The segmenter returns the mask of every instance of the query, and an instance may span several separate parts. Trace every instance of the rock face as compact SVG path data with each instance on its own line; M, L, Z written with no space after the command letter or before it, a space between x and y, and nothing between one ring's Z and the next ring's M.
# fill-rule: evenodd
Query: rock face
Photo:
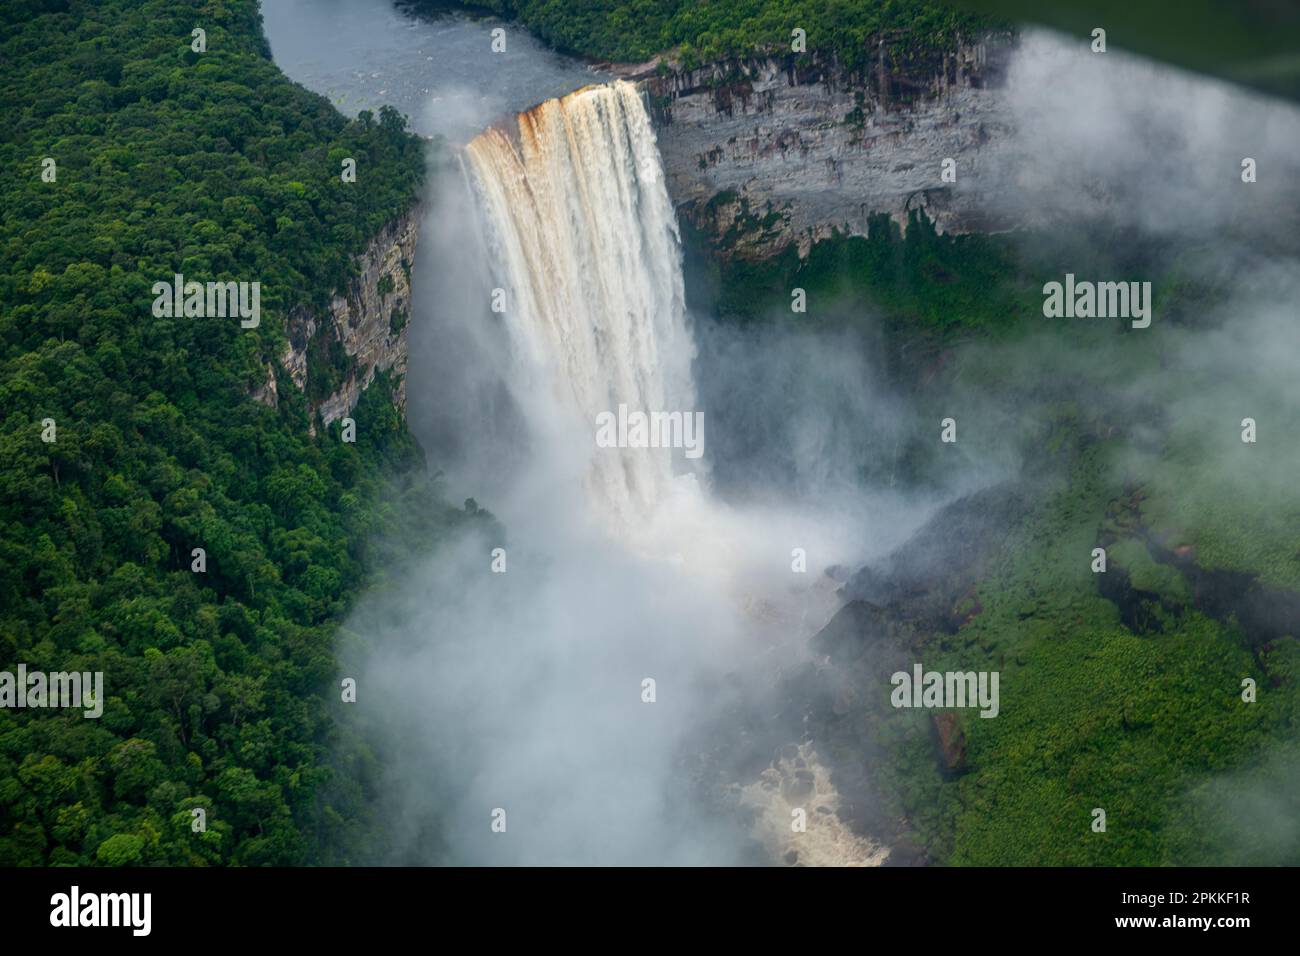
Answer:
M324 319L303 308L293 311L288 322L289 346L279 361L295 385L309 393L311 403L325 425L348 414L378 371L391 372L396 376L394 396L399 409L405 410L405 377L407 358L407 331L411 305L410 268L414 260L423 208L417 206L385 227L358 257L359 274L350 281L345 295L335 296ZM311 377L319 375L332 386L323 397L312 385Z
M992 37L922 62L894 65L881 53L877 68L850 74L817 60L802 68L791 58L716 64L694 70L649 69L639 78L651 101L670 192L681 214L729 253L758 259L797 241L801 251L836 228L851 234L866 234L868 215L883 212L904 223L909 209L924 208L942 231L996 231L1016 224L988 216L990 194L1009 188L1010 178L999 158L1010 133L1010 114L1000 93L1013 44L1010 37ZM944 181L944 159L954 159L954 182Z
M273 408L278 407L278 385L273 365L269 363L265 366L266 378L263 383L255 387L251 393L251 397L255 401Z

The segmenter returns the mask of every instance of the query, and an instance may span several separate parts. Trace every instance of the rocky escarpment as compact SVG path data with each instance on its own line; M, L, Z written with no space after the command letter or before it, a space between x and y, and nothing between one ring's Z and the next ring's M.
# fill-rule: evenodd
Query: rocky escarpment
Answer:
M1000 92L1013 40L998 36L960 46L951 53L905 64L892 63L882 46L873 68L850 73L814 56L803 66L793 57L716 64L690 70L649 67L623 71L640 79L653 107L669 190L682 216L730 253L762 257L796 241L802 249L834 229L865 235L870 214L885 213L904 223L909 209L924 208L942 231L995 231L1016 225L988 215L996 194L1010 188L1006 164L998 161L1010 134L1010 116ZM943 161L954 160L948 182Z
M325 425L348 414L378 372L394 375L394 400L404 411L408 319L411 307L410 271L418 238L422 210L417 206L382 229L357 259L358 271L343 294L334 296L326 315L320 316L305 308L293 310L287 324L289 343L279 362L294 385L305 391L310 405ZM277 397L273 374L254 396L265 403L275 404Z

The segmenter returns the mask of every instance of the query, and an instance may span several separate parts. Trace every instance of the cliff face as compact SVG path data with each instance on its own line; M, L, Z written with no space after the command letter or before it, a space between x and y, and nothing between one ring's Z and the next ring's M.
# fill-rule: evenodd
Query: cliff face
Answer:
M796 241L802 250L834 229L865 235L869 214L886 213L903 222L909 209L923 207L943 231L994 231L1015 225L983 214L992 193L1011 188L1000 159L1011 125L1000 91L1013 42L1008 37L967 44L938 59L901 65L889 62L882 51L876 67L851 75L817 60L801 68L790 58L716 64L693 70L643 71L638 77L651 100L670 191L681 215L731 254L760 258ZM955 182L944 182L944 159L954 159Z
M359 397L380 370L396 375L394 395L399 408L405 410L405 379L407 356L407 331L411 305L410 268L414 261L422 210L419 205L384 228L358 257L359 275L350 281L346 294L334 298L324 319L303 308L293 311L288 322L289 346L279 361L295 386L308 392L309 401L326 425L353 410ZM273 377L270 386L258 390L259 399L273 405L276 396Z

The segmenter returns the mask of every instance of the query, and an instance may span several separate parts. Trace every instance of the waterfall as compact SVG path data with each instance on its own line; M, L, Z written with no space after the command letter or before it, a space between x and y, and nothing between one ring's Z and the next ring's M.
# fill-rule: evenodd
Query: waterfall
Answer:
M404 640L377 639L366 683L390 680L414 701L393 762L441 789L432 800L425 785L392 787L393 800L409 818L425 821L451 860L510 864L738 863L760 843L780 862L793 851L792 811L805 805L833 812L839 800L811 745L755 780L749 762L718 758L721 748L747 755L769 731L752 736L748 714L779 712L783 704L765 699L784 662L804 659L803 639L828 619L838 602L833 580L821 575L796 576L790 562L807 550L815 567L838 558L821 526L799 512L707 495L689 448L605 446L597 422L616 412L683 414L696 410L695 343L686 311L680 241L651 123L635 87L620 81L551 100L472 140L435 191L422 241L429 268L423 371L436 387L419 407L448 423L464 488L482 497L501 524L479 523L412 575L397 613L379 602L356 622L358 632L392 633L396 617ZM880 860L881 851L814 809L797 850L800 863ZM510 812L509 839L473 822L495 807Z
M537 440L584 452L586 495L591 509L624 536L634 536L652 523L665 502L694 486L690 475L681 475L682 456L665 447L597 447L597 416L613 414L621 405L635 412L693 412L696 400L691 368L695 348L686 320L679 234L649 118L636 87L622 81L586 88L518 115L516 137L493 127L468 143L466 154L485 223L494 282L504 293L503 318L517 356L513 374L535 389L528 413Z

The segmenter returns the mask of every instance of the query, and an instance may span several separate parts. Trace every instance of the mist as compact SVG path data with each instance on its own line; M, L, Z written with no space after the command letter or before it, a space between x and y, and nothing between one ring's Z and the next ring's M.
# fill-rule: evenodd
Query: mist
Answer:
M966 352L973 362L1002 368L1010 382L1052 382L1083 403L1133 408L1138 447L1182 448L1176 481L1257 499L1259 518L1295 507L1284 486L1300 445L1290 432L1300 410L1300 338L1295 333L1296 299L1300 289L1300 154L1300 107L1122 53L1092 54L1084 44L1039 30L1026 34L1009 72L1008 98L1017 118L1014 144L1022 193L1005 201L1024 204L1052 223L1052 233L1067 240L1043 255L1044 238L1035 235L1025 257L1073 271L1082 279L1136 280L1162 274L1174 278L1149 330L1135 330L1104 320L1039 318L1043 334L1006 346L973 346ZM1239 436L1243 417L1270 423L1271 439L1245 448ZM1241 161L1247 156L1257 161L1258 181L1243 183ZM1161 464L1134 458L1125 465L1135 473ZM1157 411L1154 429L1141 409ZM1080 258L1061 261L1065 248ZM988 400L970 393L963 400ZM1080 235L1096 244L1086 249Z
M1115 50L1094 55L1086 42L1035 29L1024 34L1008 70L1006 101L1013 118L1010 140L998 146L1015 169L1012 194L997 200L1021 222L1062 228L1100 218L1151 237L1214 238L1227 229L1243 240L1262 231L1294 244L1300 196L1295 145L1300 139L1300 113L1293 104ZM1242 160L1256 160L1257 183L1242 183Z

